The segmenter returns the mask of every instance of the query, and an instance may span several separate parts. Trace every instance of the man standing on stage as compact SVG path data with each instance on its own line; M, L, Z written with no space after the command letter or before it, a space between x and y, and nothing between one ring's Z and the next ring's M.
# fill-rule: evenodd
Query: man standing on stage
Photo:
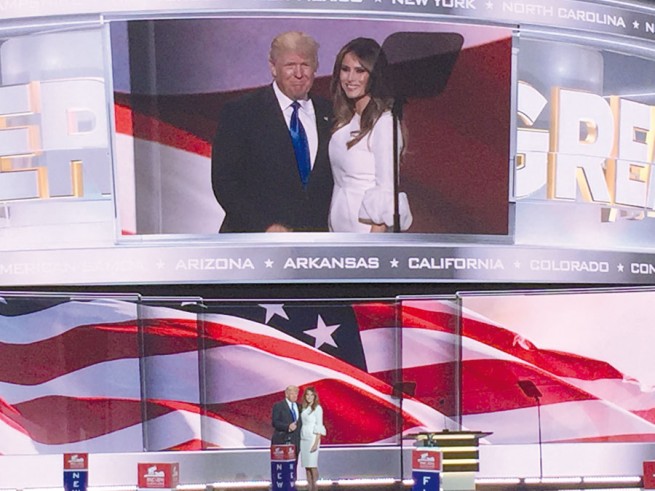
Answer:
M271 440L271 444L293 444L296 449L296 459L299 454L300 432L301 424L300 413L297 401L299 390L297 386L290 385L285 390L285 399L274 404L272 411L272 424L274 431Z
M333 184L328 155L331 120L331 105L328 100L309 96L318 64L318 44L312 37L300 32L292 31L278 35L271 43L269 65L273 80L272 84L226 104L222 111L218 129L212 148L212 183L215 196L226 213L220 232L262 232L327 231L327 220Z

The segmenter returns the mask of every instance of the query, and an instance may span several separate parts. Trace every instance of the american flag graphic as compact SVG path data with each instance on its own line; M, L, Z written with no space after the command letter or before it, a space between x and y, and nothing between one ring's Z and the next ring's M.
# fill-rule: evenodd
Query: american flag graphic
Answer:
M653 441L653 395L606 361L571 352L540 348L528 338L450 300L322 301L211 302L182 304L174 300L132 302L120 299L15 298L6 295L0 303L0 454L29 454L75 452L120 452L149 450L260 447L269 445L271 405L281 398L285 385L316 386L324 407L327 431L326 444L398 444L402 435L428 430L456 429L459 407L464 428L492 432L488 443L531 443L537 440L536 403L542 406L544 441ZM543 395L539 400L524 395L517 381L530 379ZM398 381L407 392L401 402Z

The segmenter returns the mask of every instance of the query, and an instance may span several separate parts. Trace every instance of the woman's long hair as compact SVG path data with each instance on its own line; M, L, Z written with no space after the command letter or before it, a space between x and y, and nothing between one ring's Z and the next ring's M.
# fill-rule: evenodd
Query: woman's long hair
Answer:
M348 42L338 53L334 65L330 89L333 99L333 106L335 121L332 132L348 124L355 113L355 101L348 98L344 92L340 82L340 73L345 55L351 53L357 58L369 75L369 78L365 93L371 97L369 102L361 114L360 131L354 134L352 139L346 144L349 149L372 131L374 125L383 113L392 108L394 101L387 86L384 75L388 64L386 56L378 43L374 39L360 37Z
M305 388L303 393L302 400L302 408L303 410L308 407L305 397L306 392L308 392L308 391L313 393L315 397L313 402L311 405L312 412L313 411L317 408L316 407L320 405L319 398L318 394L315 388L316 387L311 386L306 388Z

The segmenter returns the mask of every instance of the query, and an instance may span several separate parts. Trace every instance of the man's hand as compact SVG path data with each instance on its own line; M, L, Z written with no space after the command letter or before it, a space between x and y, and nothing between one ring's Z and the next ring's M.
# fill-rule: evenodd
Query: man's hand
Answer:
M295 431L297 427L297 423L295 422L294 422L289 425L288 431L291 432Z

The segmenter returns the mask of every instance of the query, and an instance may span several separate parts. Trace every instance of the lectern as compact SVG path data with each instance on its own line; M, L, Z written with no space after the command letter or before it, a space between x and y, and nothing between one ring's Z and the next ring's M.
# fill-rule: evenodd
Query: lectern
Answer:
M296 453L295 446L291 444L282 444L284 445L273 444L271 447L271 489L281 491L296 491L295 483L296 477Z
M415 441L416 447L429 447L436 448L441 452L442 458L441 487L443 491L475 490L475 475L479 470L479 440L493 433L489 432L475 431L440 431L438 432L422 432L410 435Z

